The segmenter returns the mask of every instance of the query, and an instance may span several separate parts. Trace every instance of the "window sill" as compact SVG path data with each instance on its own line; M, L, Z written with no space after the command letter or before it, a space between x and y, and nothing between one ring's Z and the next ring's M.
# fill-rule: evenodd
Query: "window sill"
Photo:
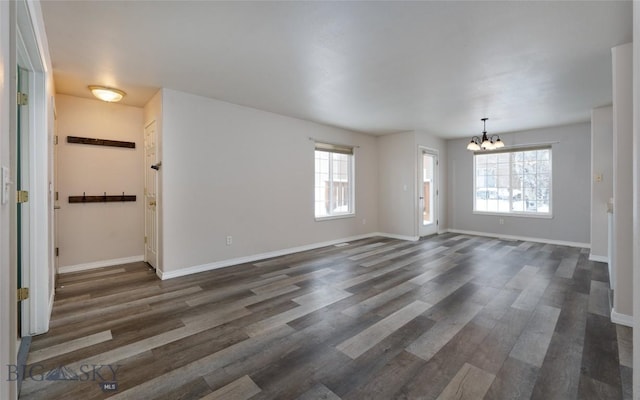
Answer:
M318 222L330 220L342 219L349 218L353 218L355 217L355 213L349 213L347 214L341 214L328 216L322 217L315 217L315 221Z
M475 215L496 216L503 217L522 217L527 218L548 219L552 219L553 217L552 213L546 214L520 213L511 212L513 213L490 212L473 211L472 213Z

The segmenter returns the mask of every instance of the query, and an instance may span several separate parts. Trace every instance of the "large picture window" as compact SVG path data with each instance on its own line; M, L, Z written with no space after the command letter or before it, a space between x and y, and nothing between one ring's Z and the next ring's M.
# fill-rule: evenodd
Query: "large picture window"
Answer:
M353 148L351 147L320 143L316 143L315 150L315 217L318 219L353 215L354 209Z
M502 213L541 216L551 216L552 183L552 151L550 147L522 150L514 150L474 154L474 197L473 208L474 212L483 213Z

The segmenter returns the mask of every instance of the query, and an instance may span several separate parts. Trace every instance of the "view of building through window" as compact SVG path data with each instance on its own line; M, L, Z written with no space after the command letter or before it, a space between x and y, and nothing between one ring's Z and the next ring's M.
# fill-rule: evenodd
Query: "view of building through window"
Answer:
M551 215L551 184L552 176L551 147L531 150L495 152L478 154L474 154L474 212L509 213L545 215Z
M315 217L318 218L349 214L353 213L353 154L345 154L331 151L315 150Z

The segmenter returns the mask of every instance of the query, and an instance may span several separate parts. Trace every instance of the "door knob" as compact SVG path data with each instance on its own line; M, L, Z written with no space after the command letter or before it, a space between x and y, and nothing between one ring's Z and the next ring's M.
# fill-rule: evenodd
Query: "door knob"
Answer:
M151 206L156 206L156 201L150 201L149 204Z

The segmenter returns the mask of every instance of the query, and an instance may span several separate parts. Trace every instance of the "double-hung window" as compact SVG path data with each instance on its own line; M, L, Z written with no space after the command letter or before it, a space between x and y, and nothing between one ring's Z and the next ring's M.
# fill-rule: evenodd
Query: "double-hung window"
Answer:
M354 154L353 147L316 142L315 147L315 218L320 219L354 215Z
M474 174L473 211L477 213L503 213L547 217L551 217L552 183L552 151L550 146L541 147L518 150L502 150L474 154Z

